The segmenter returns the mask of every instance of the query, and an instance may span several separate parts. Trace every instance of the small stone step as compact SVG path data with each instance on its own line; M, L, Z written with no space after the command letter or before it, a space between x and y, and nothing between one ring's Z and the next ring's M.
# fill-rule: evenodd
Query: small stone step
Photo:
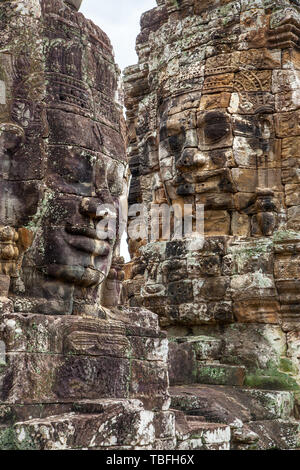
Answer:
M40 419L34 419L18 423L10 430L11 449L18 450L61 450L107 448L112 447L120 449L154 447L155 443L154 412L145 411L142 404L139 400L107 400L100 402L81 402L84 413L71 413ZM100 413L92 413L92 407L101 411Z
M252 388L256 389L267 390L272 390L291 391L293 390L298 391L299 387L295 380L295 377L288 375L290 374L280 373L276 376L268 375L260 375L254 374L256 375L247 374L245 385Z
M202 422L204 421L195 417L192 418L179 411L175 411L176 421L177 450L230 450L230 442L231 436L230 427L223 424Z
M287 420L292 416L295 400L292 392L282 391L271 391L248 389L225 386L217 386L193 384L195 385L170 387L171 403L172 408L181 410L188 414L196 416L200 415L204 417L206 421L230 424L238 419L243 422L258 421L280 419Z
M200 384L221 385L239 386L243 386L246 374L246 369L242 366L234 366L218 364L204 364L198 363L197 370L197 378L196 382Z
M272 391L256 390L225 386L200 385L196 384L190 386L170 387L171 408L180 410L186 414L193 416L197 419L198 415L204 417L206 421L213 423L220 423L229 425L231 429L231 449L239 450L256 449L260 450L275 449L293 449L299 446L299 423L293 419L294 400L293 393L284 391Z
M259 441L252 448L256 450L283 450L296 449L300 444L300 427L299 422L286 421L282 420L272 420L270 421L257 421L248 423L247 426L251 431L259 435L260 437Z

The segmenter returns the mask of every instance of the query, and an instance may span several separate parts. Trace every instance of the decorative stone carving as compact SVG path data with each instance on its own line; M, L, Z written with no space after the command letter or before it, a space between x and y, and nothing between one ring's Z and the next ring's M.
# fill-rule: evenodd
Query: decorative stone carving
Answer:
M205 242L201 249L191 249L188 237L178 240L173 230L169 241L159 236L156 241L145 238L129 245L133 259L126 269L126 287L129 305L143 306L157 313L170 341L169 370L172 385L178 385L176 408L197 416L206 410L197 400L202 394L200 386L188 390L187 385L193 383L215 385L215 390L206 393L219 393L218 385L274 389L298 389L300 384L299 363L294 352L287 353L284 345L293 337L290 349L296 348L299 318L297 242L299 227L298 155L299 115L299 6L297 2L241 1L191 1L182 2L161 1L156 8L144 14L141 21L142 30L137 40L138 65L125 70L125 99L128 111L129 143L128 151L133 176L129 198L132 203L180 205L204 204ZM266 444L263 434L258 433L255 446L262 449ZM232 427L233 448L246 448L247 437L242 438L243 444L234 444L235 431ZM200 406L186 407L186 393ZM271 442L272 429L262 426ZM257 433L257 425L250 425L249 429ZM252 329L256 329L260 335L254 338ZM245 356L242 344L244 340L247 344Z
M124 207L129 175L125 151L124 122L121 105L116 102L119 71L114 62L111 44L105 33L77 12L82 1L44 0L26 0L22 9L18 2L2 2L0 8L1 49L6 51L0 54L1 99L0 104L0 378L0 449L51 449L168 447L175 442L174 414L169 409L166 335L159 330L157 315L143 309L118 308L122 297L123 261L119 255L119 236L105 240L98 224L103 219L108 203L118 211ZM49 431L45 439L41 438L40 427Z
M0 342L0 449L152 449L204 450L299 448L299 239L300 222L299 183L299 101L298 0L255 0L251 1L203 0L157 0L157 7L143 15L137 45L139 64L128 68L125 74L125 96L128 113L128 132L126 137L121 105L116 102L119 71L114 62L111 44L105 33L78 13L81 0L25 0L0 3ZM151 244L145 235L128 243L133 259L127 266L120 256L120 234L109 241L103 240L99 227L109 204L122 212L119 223L123 225L129 177L125 145L126 139L132 176L129 203L174 205L178 214L186 203L191 211L199 204L204 206L205 240L200 245L196 237L177 238L173 214L170 240L162 232Z
M31 246L26 252L19 275L19 282L12 285L16 309L23 311L25 301L27 311L46 313L91 313L92 308L97 315L97 301L100 297L100 285L109 272L111 260L118 242L110 243L100 240L96 233L97 223L100 219L97 214L97 206L109 203L117 205L127 183L127 174L124 147L120 131L121 121L120 110L114 102L117 74L112 58L111 46L106 36L91 23L82 21L82 17L64 6L59 2L42 2L32 27L35 45L44 42L44 49L39 48L40 54L39 60L33 53L33 49L24 44L23 38L19 37L19 50L15 52L15 45L11 46L10 60L13 65L11 70L5 64L9 61L6 57L3 66L7 77L4 81L11 104L3 114L10 109L9 124L3 124L3 142L5 157L3 161L3 194L7 195L7 202L2 206L6 211L2 217L4 221L17 228L26 226L33 234ZM36 89L35 77L39 72L39 95L20 96L20 83L31 84ZM66 42L63 26L66 19L77 34ZM27 16L11 9L10 14L21 18L24 23ZM43 32L37 30L41 14L43 18ZM88 45L84 48L82 42L84 36ZM9 6L4 5L2 10L8 10ZM23 206L26 195L29 201ZM24 287L20 293L21 283Z

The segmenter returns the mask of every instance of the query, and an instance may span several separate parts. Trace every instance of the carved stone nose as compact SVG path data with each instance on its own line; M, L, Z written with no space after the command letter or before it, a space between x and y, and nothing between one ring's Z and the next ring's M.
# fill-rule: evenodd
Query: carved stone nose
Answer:
M194 153L189 150L184 150L183 154L177 162L176 165L177 168L189 167L193 165L193 161Z
M176 166L178 169L181 168L198 167L204 166L206 159L204 155L200 153L195 151L195 149L185 149L182 154L182 155L178 161L177 160Z

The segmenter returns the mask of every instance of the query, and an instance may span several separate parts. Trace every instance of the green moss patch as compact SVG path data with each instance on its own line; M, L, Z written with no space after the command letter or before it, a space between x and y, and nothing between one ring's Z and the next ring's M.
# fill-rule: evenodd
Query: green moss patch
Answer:
M268 390L291 391L295 391L300 390L299 386L294 378L287 374L274 369L269 369L267 370L257 370L256 373L250 374L246 374L245 382L245 386L252 388L263 389Z

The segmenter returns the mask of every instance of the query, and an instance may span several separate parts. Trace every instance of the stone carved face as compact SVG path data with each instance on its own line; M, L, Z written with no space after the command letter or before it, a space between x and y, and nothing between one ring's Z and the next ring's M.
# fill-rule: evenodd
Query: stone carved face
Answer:
M242 235L271 234L277 223L275 215L271 221L266 219L260 227L257 220L257 213L264 211L276 213L278 208L273 196L275 191L275 200L282 203L282 189L280 175L280 143L275 135L274 112L274 101L272 107L271 84L270 78L267 84L252 84L245 74L231 74L231 83L226 83L224 87L225 91L219 91L220 85L226 74L215 75L212 81L210 65L199 69L199 81L202 86L196 91L183 92L178 96L168 97L159 108L159 148L158 153L161 178L168 197L171 202L204 204L206 212L206 234L211 235ZM215 60L215 71L220 60L218 56ZM261 91L264 85L270 92ZM237 70L243 69L244 65L238 65ZM265 49L264 54L268 57L270 53ZM267 70L266 77L272 73ZM255 80L255 73L251 72ZM238 56L233 60L238 61ZM185 73L189 73L188 67Z
M21 242L25 244L26 252L23 259L20 274L21 283L12 286L14 294L29 299L48 299L50 307L45 310L52 312L51 301L57 297L70 311L75 288L82 302L87 299L88 293L82 291L88 287L95 287L94 297L99 286L109 273L113 256L118 248L118 239L103 241L96 227L103 216L96 213L100 205L113 205L118 213L120 198L126 193L127 173L120 107L115 102L118 74L113 58L111 46L105 34L75 11L81 2L66 2L56 0L52 2L44 1L42 12L38 7L31 13L37 17L30 23L25 13L14 9L20 28L28 35L27 42L21 33L17 36L20 43L18 49L8 34L4 34L9 54L0 56L0 80L5 89L0 110L0 191L3 196L0 206L0 225L9 225L22 232ZM72 39L65 37L63 29L57 28L57 22L64 26L66 19L79 34L72 35ZM60 12L53 24L53 12ZM74 9L67 8L65 3L73 3Z
M227 187L231 187L227 168L232 161L231 155L232 137L232 128L230 116L223 110L200 111L200 99L201 93L190 93L167 101L165 106L166 111L162 113L160 124L160 134L159 153L160 173L170 199L174 201L182 200L187 203L195 202L195 197L200 202L202 193L209 192L214 194L219 193ZM180 111L180 104L184 102L184 109Z
M288 171L283 169L281 147L283 138L297 134L296 116L299 102L299 75L296 54L284 51L290 25L294 20L296 9L282 6L276 13L266 7L258 10L251 4L224 2L190 2L176 6L167 1L155 10L155 31L143 30L145 37L139 37L140 63L146 62L150 72L144 79L141 68L138 81L138 69L128 69L128 75L135 74L137 85L129 78L127 82L127 95L132 141L136 139L140 165L140 190L138 184L131 185L133 198L160 201L187 203L198 202L206 205L206 235L269 236L282 224L280 219L286 208L284 189ZM142 152L147 139L157 140L158 169L152 164L150 152ZM151 171L156 173L152 188L155 194L141 195L149 184ZM131 117L135 114L134 107L139 100L135 124ZM151 24L151 12L145 14L145 21ZM184 38L179 34L177 27L187 32ZM226 28L221 23L220 18L227 18ZM142 90L146 90L142 99L137 98ZM286 32L282 37L277 36L281 30ZM137 157L131 161L135 169ZM148 44L147 55L144 42Z
M32 240L32 234L25 228L32 217L36 213L41 192L41 182L44 167L45 147L43 139L46 135L45 107L42 102L43 90L40 86L40 79L42 72L39 60L39 50L35 42L36 38L35 31L28 26L28 31L23 29L24 36L15 38L14 43L10 43L10 37L4 21L1 25L3 32L2 41L8 53L0 55L0 80L1 88L0 111L0 211L0 271L7 276L16 276L16 270L20 268L22 253L29 247ZM19 27L24 28L23 21L26 19L21 17ZM3 5L3 18L7 6ZM35 52L29 50L29 43Z
M98 153L73 147L53 149L51 167L49 174L49 189L45 194L42 204L46 205L46 211L39 227L34 245L34 255L35 265L39 266L44 272L52 277L77 284L86 287L99 284L108 274L116 241L115 239L105 240L98 239L100 234L97 225L101 218L96 212L101 205L113 205L118 212L120 198L124 190L126 167L122 162L118 162ZM87 126L93 126L93 122L88 122Z
M164 324L203 324L235 321L277 323L280 316L293 319L299 274L278 274L277 265L282 256L287 262L287 242L279 250L276 239L298 239L299 221L299 164L296 147L299 137L299 54L295 48L295 39L290 33L291 25L299 21L299 13L290 1L273 10L264 1L259 9L251 2L191 1L176 5L170 1L162 2L155 10L144 14L142 32L138 39L139 65L128 69L125 80L131 144L131 166L134 170L131 194L132 202L147 201L158 204L204 204L206 241L202 250L190 252L185 240L151 243L146 240L139 253L133 245L132 254L138 255L132 275L138 289L142 282L136 272L145 274L140 296L132 299L132 304L139 302L160 315ZM156 143L156 161L146 145L150 140ZM293 293L282 299L284 288ZM287 277L296 279L289 285ZM287 235L285 230L295 231Z

